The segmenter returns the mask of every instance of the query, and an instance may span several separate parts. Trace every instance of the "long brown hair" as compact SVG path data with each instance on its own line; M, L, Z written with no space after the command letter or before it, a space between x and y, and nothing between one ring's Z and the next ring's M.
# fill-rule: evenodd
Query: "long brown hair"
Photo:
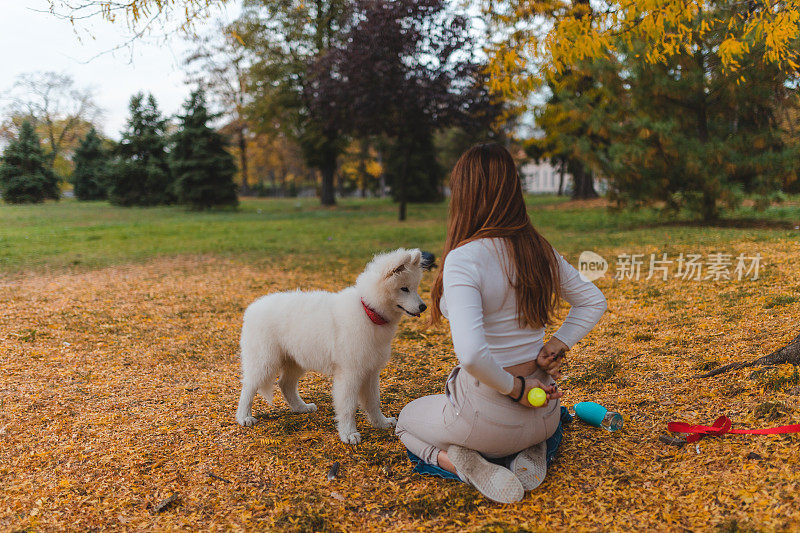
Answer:
M555 316L560 297L559 265L553 247L534 228L527 213L518 172L510 153L498 143L476 145L466 151L455 164L450 177L451 198L442 264L451 250L479 238L503 238L507 243L514 272L505 272L517 295L517 316L521 327L542 327L550 323ZM442 267L432 289L432 323L438 323L442 319L439 305L443 290L443 271Z

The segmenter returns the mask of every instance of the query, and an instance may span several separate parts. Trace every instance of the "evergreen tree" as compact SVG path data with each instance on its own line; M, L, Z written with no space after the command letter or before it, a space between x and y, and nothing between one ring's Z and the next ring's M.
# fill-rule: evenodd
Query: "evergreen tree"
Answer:
M171 155L171 163L179 202L197 209L203 209L223 205L234 206L238 204L235 184L233 180L236 170L232 156L226 151L224 138L206 124L211 118L206 107L204 94L199 90L192 93L185 105L185 114L180 117L181 122L179 131L175 136L175 145Z
M738 60L744 75L727 70L714 57L729 34L742 31L743 20L734 16L728 26L707 31L710 21L726 12L727 6L711 3L690 26L695 35L692 47L681 47L655 65L646 59L646 42L620 40L613 56L574 61L561 72L546 76L552 95L537 114L537 123L546 135L531 144L530 154L563 161L576 182L596 171L608 181L610 198L620 206L662 205L675 214L684 210L709 222L720 217L722 206L736 207L745 194L756 197L756 208L768 206L783 186L797 179L800 144L780 121L781 113L796 100L787 75L765 60L759 49L746 50Z
M444 172L437 160L435 147L433 140L432 128L421 120L416 123L406 122L402 132L386 149L385 169L387 181L391 187L392 198L401 205L401 209L405 209L404 202L415 203L437 201L442 200L441 185ZM401 218L405 218L405 213L401 213Z
M587 199L599 196L594 187L595 174L608 158L607 154L610 140L609 124L621 123L625 117L620 115L617 97L622 93L619 74L610 63L597 60L573 65L569 70L547 75L546 80L550 94L545 104L537 109L535 115L537 126L542 129L543 135L530 140L526 148L527 154L537 160L546 159L561 169L562 182L559 188L562 194L564 173L568 172L572 177L572 197L576 199Z
M109 154L102 146L102 142L93 126L76 149L73 160L75 167L71 177L76 198L83 201L106 199L108 192L108 172Z
M167 122L162 116L152 95L148 95L146 99L143 93L138 93L132 97L129 107L131 115L117 150L118 158L111 166L110 172L112 177L109 197L112 203L123 206L142 205L154 205L172 203L175 199L172 178L168 162L165 131Z
M626 120L609 121L612 141L603 170L612 183L611 198L622 204L643 205L662 200L670 210L677 211L684 208L708 221L719 218L722 204L734 208L746 193L756 198L756 207L764 207L772 201L786 176L797 176L798 143L781 131L778 115L793 94L778 68L765 62L755 49L739 59L745 76L726 71L710 57L726 37L728 30L717 30L698 35L694 48L674 55L662 63L651 65L642 60L641 44L635 43L622 54L628 89L619 100ZM708 9L696 22L698 29L705 22L704 18L718 16L718 10ZM734 27L742 23L735 18L730 25Z
M42 150L40 141L31 123L26 120L21 125L18 138L10 143L6 148L0 161L0 188L4 201L11 203L41 202L47 199L58 199L60 195L57 175L50 169L48 161Z

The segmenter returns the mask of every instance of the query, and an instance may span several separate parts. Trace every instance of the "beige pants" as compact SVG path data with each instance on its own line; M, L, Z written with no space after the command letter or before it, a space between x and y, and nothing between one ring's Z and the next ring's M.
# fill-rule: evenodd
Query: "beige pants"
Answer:
M557 399L540 408L531 408L523 406L479 381L460 367L456 367L451 373L447 381L444 394L426 396L410 402L402 410L398 418L396 433L407 449L429 464L438 465L437 457L440 450L446 450L452 443L480 452L488 457L501 457L513 454L546 440L556 431L560 418L560 403ZM554 382L545 372L538 370L532 377L548 384Z

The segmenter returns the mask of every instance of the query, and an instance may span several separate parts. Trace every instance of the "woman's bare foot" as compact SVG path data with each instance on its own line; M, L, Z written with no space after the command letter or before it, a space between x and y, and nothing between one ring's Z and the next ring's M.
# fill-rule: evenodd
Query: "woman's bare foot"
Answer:
M455 467L450 460L448 456L446 451L439 451L437 458L438 466L454 474L458 475Z

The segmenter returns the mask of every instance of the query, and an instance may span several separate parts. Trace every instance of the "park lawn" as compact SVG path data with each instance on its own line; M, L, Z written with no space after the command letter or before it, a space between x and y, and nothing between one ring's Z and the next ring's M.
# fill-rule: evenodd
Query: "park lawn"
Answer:
M320 207L316 199L245 199L238 211L191 212L179 207L119 208L104 202L79 202L70 199L39 205L18 206L0 205L0 274L34 270L82 270L185 254L210 254L268 263L279 267L325 269L334 263L356 268L376 251L405 245L440 250L445 230L446 204L410 205L408 221L399 225L396 220L396 205L387 200L344 200L335 208ZM585 249L602 250L624 247L629 243L651 246L667 252L682 246L712 246L733 240L770 241L790 239L797 235L794 227L800 223L800 197L759 214L743 207L717 229L691 224L683 217L677 221L663 220L650 210L615 213L601 207L601 201L571 202L552 196L529 196L528 201L535 226L565 255L570 257ZM757 214L762 222L749 224Z
M796 206L773 207L762 227L747 227L746 220L714 227L661 222L650 212L611 214L596 202L575 203L549 197L530 198L533 222L573 264L583 249L597 251L612 263L612 272L597 282L609 300L609 311L595 330L570 352L570 367L562 384L566 404L595 399L625 414L625 429L614 435L573 422L544 484L516 505L494 505L464 485L413 475L400 444L391 432L370 429L359 416L364 442L355 448L340 443L335 431L327 378L311 374L301 382L301 394L320 408L311 415L290 414L278 392L274 408L257 399L258 426L241 429L233 419L238 392L237 344L242 311L259 294L298 287L337 290L351 283L373 251L404 245L441 250L445 205L413 206L407 223L395 222L395 206L385 201L348 201L336 208L320 208L309 200L246 200L239 212L191 213L178 208L118 209L103 203L0 207L0 374L0 530L172 529L326 531L529 531L666 530L771 531L800 529L800 508L797 503L800 438L796 435L760 436L728 435L677 448L658 441L671 419L706 424L725 413L737 427L767 427L799 422L800 377L790 365L755 374L752 368L701 381L695 375L715 365L757 357L785 344L797 335L800 321L800 272ZM447 327L428 328L423 320L403 319L381 387L385 414L396 416L405 403L421 395L440 392L445 377L455 363ZM759 280L612 279L614 258L620 254L680 253L762 254ZM326 473L334 460L341 463L339 478L327 482ZM156 514L153 507L175 493L175 503ZM423 280L425 298L434 273Z

